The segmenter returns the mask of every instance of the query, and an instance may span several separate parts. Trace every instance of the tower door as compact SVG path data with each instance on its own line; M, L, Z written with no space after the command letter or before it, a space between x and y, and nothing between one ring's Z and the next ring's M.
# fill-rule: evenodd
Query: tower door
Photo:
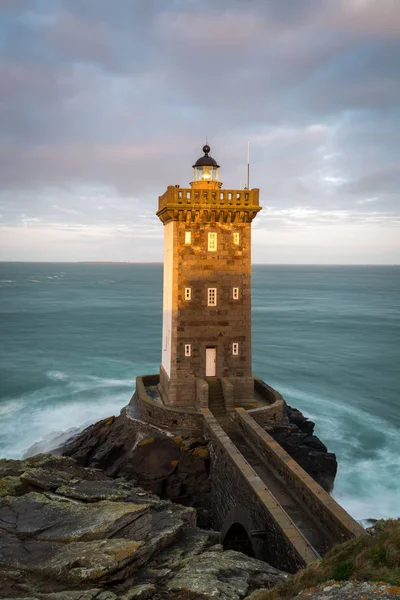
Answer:
M216 374L216 349L215 347L213 348L206 348L206 376L211 377L215 376Z

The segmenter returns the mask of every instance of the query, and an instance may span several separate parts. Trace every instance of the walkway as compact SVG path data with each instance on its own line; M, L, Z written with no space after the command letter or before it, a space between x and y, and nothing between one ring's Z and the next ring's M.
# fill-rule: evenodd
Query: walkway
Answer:
M226 414L223 403L223 396L220 381L208 379L209 387L209 399L210 409L219 424L244 458L254 470L285 511L289 517L314 549L322 556L336 543L326 528L321 525L301 502L291 494L281 476L272 469L257 453L243 436L239 428L230 417Z

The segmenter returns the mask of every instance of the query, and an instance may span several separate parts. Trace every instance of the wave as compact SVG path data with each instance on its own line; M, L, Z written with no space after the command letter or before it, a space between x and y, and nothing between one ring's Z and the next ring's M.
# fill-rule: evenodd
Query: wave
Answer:
M69 378L69 376L65 373L64 373L60 371L54 370L52 371L48 371L47 370L46 375L50 380L58 382L59 381L66 382Z
M279 390L290 403L302 410L304 414L316 423L316 433L333 453L337 455L338 471L332 496L357 520L387 518L400 516L398 485L400 478L400 457L398 451L398 429L389 422L369 412L348 404L343 404L326 396L322 397L296 389L279 386Z
M24 404L22 400L12 400L7 402L0 405L0 416L1 418L7 416L8 416L20 410L23 405Z
M0 456L18 459L22 457L29 447L38 442L45 440L47 436L52 436L56 432L68 430L72 428L81 429L99 420L119 413L122 407L128 404L131 394L115 390L114 392L107 391L103 394L97 391L94 398L88 399L86 394L81 399L72 398L70 393L62 387L58 394L53 390L40 390L16 400L18 404L12 411L8 410L2 418L2 426L0 444Z
M86 376L89 381L97 382L99 386L104 387L117 386L126 387L130 387L134 386L136 382L135 378L127 379L104 378L96 376Z
M9 280L3 279L5 280L0 280L0 283L16 283L16 281L14 280Z

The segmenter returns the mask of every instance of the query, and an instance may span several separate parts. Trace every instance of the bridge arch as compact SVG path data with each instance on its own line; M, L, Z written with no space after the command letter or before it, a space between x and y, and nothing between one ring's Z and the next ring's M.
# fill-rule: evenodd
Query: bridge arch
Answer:
M247 556L254 557L254 554L250 538L247 533L245 529L242 525L238 523L234 523L227 532L225 536L223 545L225 550L235 550L247 555Z
M221 530L221 542L225 549L232 549L240 551L249 556L261 559L265 559L259 544L254 539L252 535L253 524L252 519L248 512L241 507L235 505L228 513L225 517Z

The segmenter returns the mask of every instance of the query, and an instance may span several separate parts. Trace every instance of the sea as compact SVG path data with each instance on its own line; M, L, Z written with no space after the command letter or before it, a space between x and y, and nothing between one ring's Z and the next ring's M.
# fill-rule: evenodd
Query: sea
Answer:
M286 266L254 265L252 278L253 372L280 391L290 405L296 407L316 423L315 432L337 457L339 466L333 496L358 520L400 517L400 266ZM22 263L0 263L0 457L21 458L30 446L40 440L52 440L53 434L75 427L82 427L110 415L117 415L134 393L136 375L158 373L161 352L162 286L162 264Z

